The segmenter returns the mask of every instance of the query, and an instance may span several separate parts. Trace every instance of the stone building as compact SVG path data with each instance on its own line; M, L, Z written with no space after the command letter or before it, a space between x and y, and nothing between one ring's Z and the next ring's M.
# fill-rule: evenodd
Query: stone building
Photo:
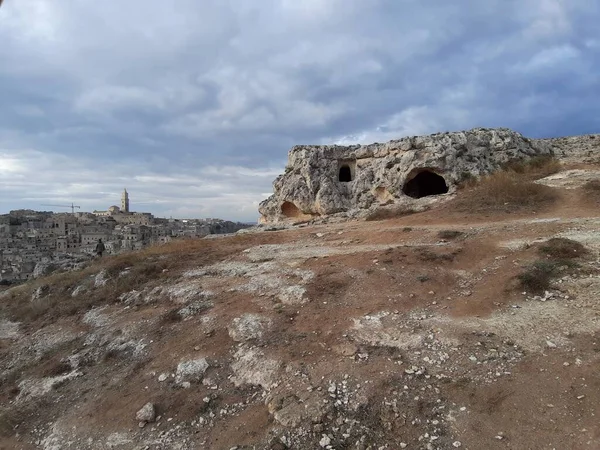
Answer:
M121 201L121 211L124 213L128 213L130 212L129 205L129 195L126 189L123 190Z
M129 194L125 188L121 196L121 208L115 205L111 206L105 211L94 211L93 214L98 217L110 218L119 224L140 225L151 225L154 219L153 215L149 213L135 212L130 212L130 203Z
M358 217L385 205L404 207L411 209L423 207L437 197L453 193L461 181L492 172L508 161L552 154L552 145L545 141L528 139L518 133L505 128L493 129L478 128L468 131L435 134L427 136L407 137L381 144L342 146L336 145L314 146L298 145L290 150L285 172L274 181L274 194L260 204L261 222L300 221L338 214L353 217Z

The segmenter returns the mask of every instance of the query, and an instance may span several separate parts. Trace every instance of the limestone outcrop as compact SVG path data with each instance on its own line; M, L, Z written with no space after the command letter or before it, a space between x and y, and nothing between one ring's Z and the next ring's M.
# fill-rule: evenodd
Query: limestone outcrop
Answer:
M316 146L298 145L290 150L285 172L274 181L274 194L260 204L261 223L272 223L286 221L300 221L338 214L355 217L363 215L383 205L402 206L407 208L418 209L430 203L441 195L452 194L461 181L492 172L508 161L553 154L552 141L529 139L514 131L505 128L491 129L478 128L467 131L435 134L427 136L407 137L385 143L345 146L334 145Z

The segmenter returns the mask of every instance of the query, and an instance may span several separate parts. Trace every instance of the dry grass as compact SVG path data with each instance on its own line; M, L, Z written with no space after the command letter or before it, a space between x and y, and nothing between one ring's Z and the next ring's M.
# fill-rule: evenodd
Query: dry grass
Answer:
M559 160L551 156L538 156L527 160L514 160L510 161L504 165L503 170L507 172L511 172L522 176L529 180L536 180L557 173L562 169L562 165Z
M81 271L56 274L24 285L12 291L0 304L0 310L13 320L30 324L35 321L41 319L47 323L61 317L69 316L87 311L91 308L115 302L121 294L132 290L151 282L162 278L165 262L143 258L129 254L106 259ZM108 283L102 289L92 289L94 276L104 269L109 279ZM40 298L34 301L30 298L37 287L48 286L48 292ZM88 291L74 298L71 294L75 288L80 285L88 286ZM125 274L125 269L129 269Z
M453 207L461 211L478 213L495 211L502 212L512 212L518 210L543 208L551 205L559 199L559 193L553 188L531 182L528 177L512 171L501 171L481 179L474 188L463 192L461 196L453 203Z
M283 237L272 234L266 236L243 235L228 237L226 246L218 239L185 239L174 241L165 245L150 247L142 251L96 259L83 269L78 271L59 273L12 288L0 301L0 314L14 321L23 322L33 328L52 322L61 317L83 314L92 308L117 302L119 295L144 286L151 287L164 284L166 280L178 276L181 271L193 266L209 265L230 255L237 254L258 240L262 243L275 243L280 241ZM94 281L93 277L104 270L110 280L101 288L93 288ZM40 286L49 286L49 292L39 300L31 301L33 292ZM71 295L74 289L82 285L89 289L74 299Z

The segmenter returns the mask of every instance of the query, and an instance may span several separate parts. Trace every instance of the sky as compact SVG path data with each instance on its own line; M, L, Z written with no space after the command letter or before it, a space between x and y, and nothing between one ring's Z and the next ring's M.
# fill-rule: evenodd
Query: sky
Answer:
M406 136L483 127L509 127L530 137L549 137L600 132L600 2L587 0L340 0L134 0L112 1L80 0L5 0L0 8L0 214L19 208L71 211L42 205L76 203L85 212L120 204L120 192L127 187L133 210L153 213L159 217L194 218L217 217L231 220L256 221L258 204L272 193L272 181L284 170L288 150L295 144L341 144L381 142Z

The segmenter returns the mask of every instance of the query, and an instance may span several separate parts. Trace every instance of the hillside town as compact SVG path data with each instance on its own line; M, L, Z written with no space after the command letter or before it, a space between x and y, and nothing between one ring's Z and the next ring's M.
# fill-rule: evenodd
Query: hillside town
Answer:
M144 248L151 245L160 245L177 238L198 238L213 234L233 233L251 225L217 219L174 219L158 218L149 213L130 211L128 191L124 189L121 199L121 206L111 206L106 211L76 212L73 205L71 213L55 213L51 211L16 210L0 216L0 283L5 285L23 281L45 275L58 268L69 269L78 267L94 256L97 244L101 241L107 254L115 254Z

